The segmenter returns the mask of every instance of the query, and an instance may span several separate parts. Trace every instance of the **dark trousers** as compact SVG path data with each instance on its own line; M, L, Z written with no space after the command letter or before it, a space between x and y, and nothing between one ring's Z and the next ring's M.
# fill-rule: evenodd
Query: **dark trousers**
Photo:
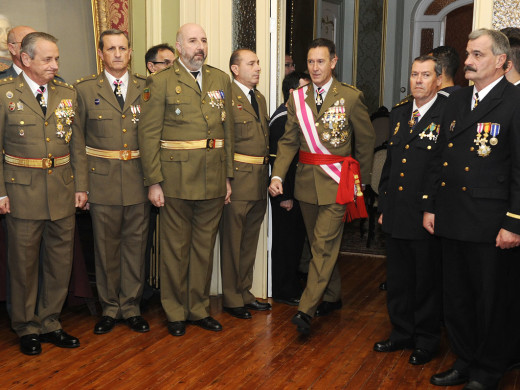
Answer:
M441 287L440 282L440 243L438 239L432 236L422 240L416 240L398 239L388 236L386 241L387 257L387 303L389 315L393 327L390 338L395 343L412 341L416 347L433 352L437 352L440 342L440 317L441 313L440 300Z
M495 385L501 377L507 365L508 356L506 322L507 298L507 279L511 250L503 250L496 248L494 243L477 243L442 238L443 260L444 302L445 323L452 349L457 358L453 368L468 373L470 379L478 381L485 385Z
M279 203L271 198L272 218L272 248L271 252L272 266L272 294L273 298L299 298L302 292L302 288L298 276L298 269L306 234L305 227L298 200L293 199L293 207L289 212L281 207Z

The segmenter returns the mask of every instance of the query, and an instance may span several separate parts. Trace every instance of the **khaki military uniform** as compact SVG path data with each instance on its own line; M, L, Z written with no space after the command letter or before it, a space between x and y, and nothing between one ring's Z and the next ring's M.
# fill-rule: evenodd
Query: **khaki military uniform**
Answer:
M8 259L12 299L12 327L19 336L36 333L45 333L60 329L59 315L67 295L72 263L75 218L75 193L88 191L84 140L79 129L76 92L72 86L54 80L48 83L48 103L45 115L22 74L15 78L8 78L0 83L0 147L5 153L1 167L0 196L9 196L11 213L7 214L8 242ZM43 269L41 295L37 305L40 241L43 249ZM31 163L34 167L18 166Z
M320 166L299 163L296 173L295 198L299 200L311 246L313 258L310 265L307 285L300 302L299 310L312 316L322 296L325 301L334 302L341 299L341 288L339 272L335 266L340 247L343 229L342 220L346 206L335 203L338 185ZM363 183L370 183L375 134L361 92L355 88L339 82L334 79L327 93L321 109L318 114L311 84L306 93L305 103L310 107L321 143L334 155L349 156L355 151L355 158L360 164L361 179ZM284 178L294 156L300 149L306 152L310 152L296 115L294 96L291 96L288 103L288 117L284 136L279 140L277 156L272 175ZM335 105L345 107L347 137L336 144L326 141L330 132L330 121L327 117L328 110Z
M143 93L142 112L139 127L139 141L146 186L160 183L165 196L165 206L161 209L160 228L161 262L160 268L162 305L169 321L197 320L209 316L209 287L211 278L213 250L226 192L226 177L233 177L233 118L231 108L231 87L229 77L223 72L206 64L202 68L202 91L192 76L177 60L172 66L149 77L148 86ZM172 145L160 141L174 141Z
M94 234L96 269L96 284L104 315L114 318L127 318L140 315L139 305L144 285L144 265L149 213L150 209L138 149L138 123L140 116L140 99L145 83L145 78L139 75L129 75L127 90L122 110L115 96L113 90L104 73L83 79L76 84L81 122L86 141L90 191L89 200Z
M222 278L223 286L223 306L228 307L241 307L255 301L254 295L250 293L253 277L253 272L260 229L265 213L267 202L269 139L268 116L265 97L257 90L255 94L259 109L258 117L247 97L236 83L232 83L233 111L235 139L235 159L234 164L235 174L232 184L232 190L231 203L224 206L220 229Z

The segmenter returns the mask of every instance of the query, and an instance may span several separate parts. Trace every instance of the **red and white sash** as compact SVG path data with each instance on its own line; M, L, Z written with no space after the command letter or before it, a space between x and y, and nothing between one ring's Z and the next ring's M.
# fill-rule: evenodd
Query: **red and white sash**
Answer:
M312 111L305 101L306 93L309 87L305 86L294 91L293 90L293 95L295 103L296 113L298 119L303 133L309 147L311 153L318 154L332 154L321 142L316 128ZM339 185L341 173L341 163L334 163L332 164L324 164L319 166Z

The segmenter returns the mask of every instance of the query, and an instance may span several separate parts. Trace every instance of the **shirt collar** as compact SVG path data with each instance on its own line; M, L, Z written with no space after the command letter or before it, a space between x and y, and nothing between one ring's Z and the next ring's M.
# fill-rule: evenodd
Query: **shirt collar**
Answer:
M185 68L187 72L191 74L191 72L199 71L197 72L199 72L199 76L202 75L202 67L197 70L192 70L188 69L181 59L182 58L178 57L178 62Z
M328 92L333 81L333 77L331 77L329 81L321 87L324 91L322 94L323 98ZM312 83L314 94L316 97L316 92L318 88L314 83Z
M116 77L115 77L105 70L104 72L106 77L109 82L109 83L113 90L114 81L117 80L123 81L122 82L123 86L128 86L128 82L129 76L128 71L121 77L116 79Z
M415 98L413 101L413 111L418 110L420 114L420 117L423 117L433 105L435 102L438 96L436 93L435 95L430 101L425 104L424 104L419 108L417 107Z
M235 79L234 80L234 81L236 84L242 91L246 96L251 103L251 98L249 94L250 89Z
M37 90L39 89L40 85L35 82L31 79L24 73L23 72L23 76L28 85L32 92L35 97L37 94ZM44 84L45 89L44 96L48 93L48 87L47 89L48 84Z
M22 69L15 64L15 63L12 64L14 71L15 69L16 74L19 75L22 71Z
M476 92L478 92L478 94L479 102L481 102L485 97L493 88L495 86L501 81L504 76L502 76L481 90L479 92L474 85L473 90L472 100Z

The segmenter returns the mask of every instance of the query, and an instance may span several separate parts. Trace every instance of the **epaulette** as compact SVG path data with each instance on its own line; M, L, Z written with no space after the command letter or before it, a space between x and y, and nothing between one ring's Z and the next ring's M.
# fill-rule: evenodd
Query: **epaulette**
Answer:
M96 74L91 74L93 75L86 76L76 80L76 84L79 84L86 81L92 80L97 78L99 76Z
M166 67L162 69L155 72L151 73L151 75L156 75L161 73L165 71L166 70L171 68L171 65L170 67Z
M440 90L439 92L438 90L438 95L448 97L450 96L450 93L446 92L447 91Z
M392 107L394 108L398 107L409 102L413 99L413 95L411 94L407 96L398 103Z
M139 79L144 80L146 80L146 76L138 74L139 73L134 73L134 76Z
M74 86L71 84L54 79L52 80L54 84L65 87L72 89L74 89Z
M350 87L350 88L355 90L356 91L360 92L360 90L356 87L352 85L348 84L344 82L341 82L341 85L348 87Z
M10 82L11 82L15 79L12 77L8 77L6 78L0 79L0 84L4 84Z

